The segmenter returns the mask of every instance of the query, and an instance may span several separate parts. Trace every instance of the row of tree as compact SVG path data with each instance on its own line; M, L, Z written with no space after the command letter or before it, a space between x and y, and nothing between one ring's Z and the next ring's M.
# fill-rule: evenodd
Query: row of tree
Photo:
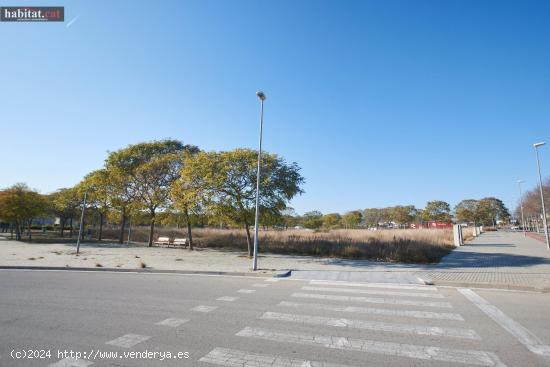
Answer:
M162 140L135 144L109 153L102 168L89 173L74 187L60 189L50 195L42 195L23 184L17 184L0 192L0 222L10 223L18 240L26 227L29 233L34 218L45 217L59 218L59 236L64 236L65 227L72 231L74 220L85 205L87 214L86 221L95 223L98 241L102 239L104 223L120 225L119 242L123 241L126 224L131 219L132 223L149 225L149 246L153 243L156 224L186 226L192 249L192 227L212 225L228 227L241 226L245 229L249 252L252 253L252 240L250 230L254 222L256 185L257 151L241 149L225 152L204 152L192 145L186 145L176 140ZM260 205L262 226L286 228L300 226L313 229L324 228L368 228L388 224L407 227L412 223L431 221L449 222L453 220L493 226L498 221L506 221L510 216L502 201L492 197L479 200L463 200L452 210L448 203L436 200L428 202L424 208L407 205L351 211L342 215L338 213L323 214L316 210L300 216L286 205L295 196L303 192L301 188L304 180L296 163L288 163L277 155L265 153L262 157L262 167ZM526 208L530 208L533 193L529 192L524 199ZM537 203L533 200L532 208L535 212Z
M120 224L119 242L123 240L125 224L130 217L147 218L150 226L149 245L152 246L157 218L183 220L187 225L189 240L192 248L192 218L202 217L209 223L221 223L226 225L243 226L246 230L249 253L253 253L250 231L254 216L256 185L257 151L241 149L225 152L204 152L195 147L176 140L163 140L137 144L109 153L103 167L86 175L75 187L61 189L49 195L42 195L23 184L18 184L0 192L0 219L15 226L16 238L20 239L25 226L30 226L34 218L50 215L59 218L61 237L68 221L72 229L72 221L83 206L97 217L98 239L102 240L102 229L106 220ZM283 158L265 152L262 156L261 197L260 204L262 220L267 223L276 221L281 218L289 200L302 192L301 185L304 181L297 163L288 164Z
M449 203L439 200L429 201L424 208L417 208L413 205L404 205L382 208L369 208L362 210L356 210L348 212L343 215L336 213L323 214L319 211L306 212L302 217L294 215L287 216L287 226L301 226L312 229L356 228L360 227L367 228L386 226L408 227L413 223L421 223L430 221L447 222L455 221L483 225L493 225L501 221L509 221L510 213L501 200L493 197L489 197L479 200L467 199L456 205L453 212Z

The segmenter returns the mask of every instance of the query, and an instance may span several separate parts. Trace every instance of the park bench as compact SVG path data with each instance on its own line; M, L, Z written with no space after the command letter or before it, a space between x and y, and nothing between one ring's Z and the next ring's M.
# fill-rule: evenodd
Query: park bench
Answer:
M171 242L169 238L170 237L159 237L154 243L154 245L160 245L160 246L164 245L168 246L172 243Z
M175 247L187 247L187 239L185 238L175 238L172 242L171 244Z

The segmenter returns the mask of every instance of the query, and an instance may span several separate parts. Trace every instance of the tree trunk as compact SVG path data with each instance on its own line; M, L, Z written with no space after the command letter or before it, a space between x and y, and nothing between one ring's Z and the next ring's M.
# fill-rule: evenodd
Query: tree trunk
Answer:
M69 235L71 239L73 235L73 219L71 216L70 221L70 233Z
M245 226L247 238L248 252L249 257L251 258L253 255L253 246L250 233L249 225L247 221L245 221Z
M60 218L60 237L63 237L64 235L64 230L66 222L66 219L64 218Z
M32 223L32 219L28 221L28 237L29 241L32 241L32 236L31 229Z
M16 241L20 241L21 239L21 229L20 224L17 220L15 224L16 234Z
M155 214L153 211L151 214L150 231L149 236L148 247L152 247L153 241L154 232L155 224Z
M99 226L98 237L98 241L101 241L102 239L102 231L103 227L104 215L103 213L100 213L99 220Z
M192 233L191 225L188 207L186 206L184 210L187 226L187 233L189 244L189 250L191 251L193 250L193 246Z
M121 223L119 239L118 243L121 244L123 243L124 239L124 231L126 223L126 212L125 208L122 209L121 218Z

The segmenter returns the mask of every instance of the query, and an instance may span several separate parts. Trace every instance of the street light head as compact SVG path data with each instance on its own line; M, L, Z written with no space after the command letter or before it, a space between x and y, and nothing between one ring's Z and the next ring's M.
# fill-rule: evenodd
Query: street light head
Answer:
M265 94L261 91L257 91L256 94L261 101L264 101L266 98Z
M524 180L517 180L517 183L520 184L524 182Z
M537 148L546 144L545 142L541 142L533 144L534 147Z

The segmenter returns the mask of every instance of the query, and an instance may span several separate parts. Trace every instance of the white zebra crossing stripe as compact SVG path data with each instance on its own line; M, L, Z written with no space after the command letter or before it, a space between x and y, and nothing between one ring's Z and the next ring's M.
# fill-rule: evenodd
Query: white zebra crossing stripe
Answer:
M254 287L263 288L270 286L270 284L264 283L255 283L251 285Z
M367 289L368 290L360 289L339 288L329 287L316 287L306 286L301 288L304 290L311 291L334 292L349 293L358 294L381 295L390 296L409 297L432 298L438 298L436 299L446 298L441 294L437 293L433 294L427 293L405 292L395 291L375 290Z
M262 319L319 326L327 326L349 328L388 332L396 333L435 336L451 337L458 338L476 340L482 339L474 330L469 329L428 326L405 324L399 324L374 321L353 320L342 318L331 318L327 317L271 312L266 312L259 318Z
M220 297L215 300L222 301L232 302L234 301L238 299L239 299L239 297L223 296L224 297Z
M385 316L400 317L406 317L426 319L436 319L447 320L464 321L464 318L460 314L454 313L442 313L426 311L412 310L405 310L385 309L348 306L343 306L324 304L304 303L283 301L278 304L278 306L321 310L341 312L354 313L369 314Z
M150 339L150 336L147 336L135 334L127 334L120 337L110 341L106 342L106 344L108 344L124 348L130 348L136 345L149 339Z
M410 290L429 291L433 292L437 292L437 288L432 286L414 285L408 285L377 283L361 283L357 282L337 281L313 280L308 283L311 285L338 286L358 287L371 288L393 289Z
M55 363L48 365L48 367L85 367L89 366L93 364L93 362L85 360L68 357Z
M236 292L238 293L249 294L256 292L256 290L250 289L240 289Z
M188 319L169 318L162 321L156 323L155 325L166 326L173 327L177 327L189 321L189 319Z
M212 311L218 308L217 306L212 306L200 305L191 309L191 311L207 313Z
M293 359L286 357L255 353L225 348L216 348L210 352L198 361L224 366L233 367L347 367L343 365L297 359Z
M447 308L452 308L452 305L448 302L419 301L388 298L381 298L367 297L355 296L333 295L302 293L298 292L292 294L291 297L302 298L326 300L350 302L357 302L381 304L391 304L396 305L417 306L430 307Z
M550 357L550 346L544 344L542 340L541 340L527 329L509 317L496 307L492 305L483 298L470 289L459 289L457 290L473 303L487 315L512 335L530 351L541 356Z
M425 346L351 338L334 336L282 332L272 331L267 329L246 327L235 335L239 336L279 342L294 343L303 345L324 347L326 348L386 355L444 362L452 362L473 365L506 367L494 353L484 351L444 348L432 346Z

